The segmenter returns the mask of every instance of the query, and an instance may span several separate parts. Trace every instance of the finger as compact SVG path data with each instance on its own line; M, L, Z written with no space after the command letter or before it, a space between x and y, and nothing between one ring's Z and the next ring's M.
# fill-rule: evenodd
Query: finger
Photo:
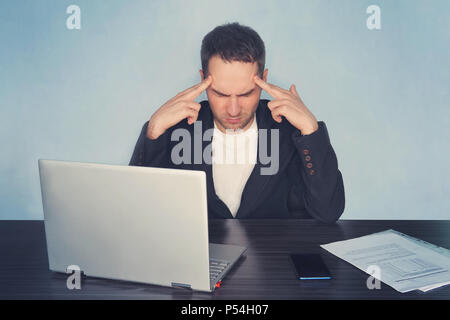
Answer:
M199 112L201 108L201 104L194 102L184 102L183 107L184 109L188 109L184 112L187 112L188 116L187 118L188 120L188 124L190 125L196 121L197 121L198 116L198 112ZM191 112L194 111L194 113Z
M279 98L283 96L287 93L289 93L289 91L272 84L266 82L262 80L262 79L255 75L254 80L256 84L275 98Z
M268 83L264 81L258 76L255 75L254 78L254 80L257 85L268 93L275 98L276 98L277 94Z
M210 75L201 82L190 88L185 91L184 95L187 97L192 100L196 98L198 96L211 85L212 81L212 76Z
M211 85L212 81L212 76L210 75L206 78L199 84L197 89L196 90L200 93L205 90Z
M273 114L272 112L272 116L275 122L276 121L277 123L281 123L282 121L282 117L279 115Z
M285 99L276 99L271 101L267 104L268 108L272 111L273 109L282 105L287 105L289 102L289 100Z
M282 121L282 116L285 116L286 111L288 107L285 105L283 104L279 106L272 109L271 112L273 118L276 122L281 123Z
M183 108L188 108L196 110L197 112L200 111L201 108L201 104L194 101L184 101L182 104Z
M186 117L189 125L190 125L197 121L198 115L198 111L195 110L190 108L186 108L188 109L185 109L185 119Z
M208 78L212 76L208 76L208 77L201 81L201 82L194 85L193 86L186 89L180 92L176 95L176 99L177 98L181 96L185 95L194 91L198 88L199 88L200 85L208 80L209 82Z
M300 98L300 97L296 89L296 86L293 84L292 84L289 91L295 95L299 98Z

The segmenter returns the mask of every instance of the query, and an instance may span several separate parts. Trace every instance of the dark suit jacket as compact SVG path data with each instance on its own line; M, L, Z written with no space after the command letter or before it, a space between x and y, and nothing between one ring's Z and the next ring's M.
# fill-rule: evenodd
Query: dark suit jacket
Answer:
M260 175L260 169L270 165L263 165L259 158L245 186L236 218L315 218L324 222L335 222L343 213L345 202L344 189L342 176L338 168L337 158L331 145L325 123L320 121L318 130L312 134L304 136L284 118L281 124L274 121L267 106L268 100L260 100L256 113L256 118L258 129L279 129L279 169L276 175ZM175 165L171 159L171 150L179 141L171 141L172 131L178 128L187 129L194 138L194 125L188 125L186 121L182 121L154 140L148 139L146 135L148 121L144 124L129 165L196 170L201 170L206 173L207 183L208 214L210 218L234 218L225 203L219 199L215 192L212 174L212 166L202 161L201 165L196 163ZM200 136L206 130L214 127L212 112L207 101L202 101L197 121L202 121L202 132L197 132ZM202 141L202 150L212 142ZM194 155L194 141L190 155Z

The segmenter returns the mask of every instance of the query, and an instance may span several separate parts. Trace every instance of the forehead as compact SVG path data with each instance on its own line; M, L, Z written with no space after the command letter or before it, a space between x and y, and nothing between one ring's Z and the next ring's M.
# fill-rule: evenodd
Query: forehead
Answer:
M251 89L255 86L253 76L257 74L258 67L256 62L250 63L235 61L228 62L223 60L218 56L213 56L209 62L208 70L213 78L212 87L220 92L228 94L241 94L241 93Z

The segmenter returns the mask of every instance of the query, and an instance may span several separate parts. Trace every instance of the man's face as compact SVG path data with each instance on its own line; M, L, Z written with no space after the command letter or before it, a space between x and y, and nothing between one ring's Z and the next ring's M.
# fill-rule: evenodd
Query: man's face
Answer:
M258 67L256 62L252 63L239 62L237 61L227 62L221 59L220 56L213 56L209 61L209 73L212 77L212 83L206 91L211 109L218 129L224 132L228 129L234 130L239 129L247 130L251 125L253 117L259 102L261 91L252 78L258 73ZM266 69L263 78L266 82L267 73ZM203 80L204 78L203 72L200 71Z

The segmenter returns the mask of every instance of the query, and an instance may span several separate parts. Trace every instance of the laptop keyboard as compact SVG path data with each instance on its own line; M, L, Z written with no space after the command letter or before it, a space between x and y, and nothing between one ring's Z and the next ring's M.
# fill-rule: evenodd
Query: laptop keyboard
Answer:
M230 263L227 261L215 259L210 259L209 264L210 276L210 280L214 280L220 277L220 276Z

